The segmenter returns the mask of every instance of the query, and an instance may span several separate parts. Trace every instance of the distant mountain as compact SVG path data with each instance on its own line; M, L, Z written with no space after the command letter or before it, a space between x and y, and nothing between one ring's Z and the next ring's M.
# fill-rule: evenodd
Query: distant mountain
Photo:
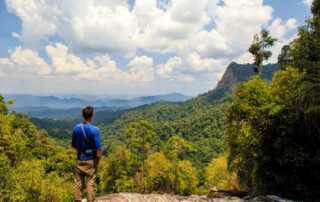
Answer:
M146 104L149 104L160 101L175 102L182 102L187 100L191 98L191 97L186 96L182 94L176 93L171 93L173 94L159 95L151 96L147 96L135 98L129 101L135 105L138 106Z
M150 96L131 99L131 105L137 105L138 107L132 108L125 110L99 110L96 114L94 122L107 130L108 140L112 136L115 138L119 136L125 127L132 121L144 119L152 121L155 125L158 134L164 139L174 134L180 134L185 138L199 146L201 153L197 158L206 161L211 160L213 154L220 152L223 134L224 114L224 109L228 106L229 102L223 99L234 87L238 83L249 79L254 74L253 69L253 65L244 65L232 63L227 68L217 87L209 92L190 99L180 94L174 94L158 96ZM78 114L78 120L69 120L35 119L35 123L41 128L47 129L51 135L57 138L68 138L70 134L70 130L74 124L82 117ZM278 65L266 65L263 71L263 78L271 80L273 73L279 69ZM163 100L174 101L184 99L188 101L183 102L178 102L158 101ZM66 112L59 111L59 114L65 116ZM73 113L79 113L80 109L76 109ZM122 104L123 100L119 100L119 105ZM152 103L146 104L140 106L141 103ZM214 136L214 141L209 141ZM202 141L207 139L208 141Z
M249 80L254 74L255 76L254 69L255 65L249 64L238 64L234 62L232 62L227 68L223 76L219 82L216 88L212 90L205 94L203 95L208 97L208 99L212 101L217 100L222 98L232 91L236 85L236 84ZM271 81L272 79L273 74L280 69L279 65L277 64L269 64L262 67L262 77L263 79Z
M88 105L92 105L101 110L110 111L114 111L122 109L127 109L137 107L142 105L151 104L155 102L161 101L174 102L180 102L188 100L190 97L177 93L172 93L172 94L149 96L139 97L131 99L97 99L73 98L67 97L67 98L55 96L48 96L26 95L5 95L6 101L11 99L15 101L15 103L10 109L14 111L25 113L33 117L42 118L53 118L57 119L62 118L68 118L78 116L80 109L84 106Z
M37 109L44 108L61 109L70 108L74 108L83 106L87 104L90 104L90 102L82 99L74 98L63 98L55 96L44 96L30 95L17 94L13 94L9 95L4 95L5 99L9 100L10 99L15 100L15 104L11 108L15 110L17 109L28 108L39 108Z

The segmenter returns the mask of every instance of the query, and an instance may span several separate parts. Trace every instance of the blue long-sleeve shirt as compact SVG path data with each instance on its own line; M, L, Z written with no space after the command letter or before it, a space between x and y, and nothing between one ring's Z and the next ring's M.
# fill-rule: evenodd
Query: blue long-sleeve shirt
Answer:
M83 124L81 123L76 125L73 129L72 142L72 147L73 147L78 150L78 154L77 156L78 160L91 160L95 158L96 156L96 151L100 149L101 149L101 145L100 130L95 126L91 124ZM87 140L86 140L82 130L81 124L82 124L87 138Z

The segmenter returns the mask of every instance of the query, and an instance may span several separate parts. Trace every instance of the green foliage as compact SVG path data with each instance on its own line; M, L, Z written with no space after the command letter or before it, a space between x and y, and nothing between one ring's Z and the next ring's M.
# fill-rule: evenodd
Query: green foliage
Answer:
M181 194L186 195L194 193L197 188L199 181L196 170L195 169L190 161L186 160L181 160L183 161L179 161L177 167L176 175L175 192Z
M319 193L317 188L320 177L314 170L319 170L319 150L317 146L320 141L319 131L316 122L319 115L317 108L319 104L313 96L318 94L308 95L304 93L306 87L314 86L307 91L310 93L317 88L320 80L313 80L313 82L305 83L306 73L287 67L286 69L275 74L273 81L269 84L256 77L249 81L240 85L237 89L234 95L233 101L227 113L227 141L230 153L229 160L231 170L237 172L242 186L257 194L261 194L272 193L282 195L286 197L300 200L307 199L311 200L319 197ZM302 99L307 103L301 103ZM308 118L312 117L313 122ZM314 91L315 94L320 91Z
M271 111L277 109L272 106L270 88L268 83L257 76L255 76L249 81L239 85L235 92L232 104L227 113L227 126L226 130L227 134L227 140L230 150L230 162L232 162L232 168L237 170L241 183L250 186L255 183L256 176L254 174L257 168L256 161L260 159L259 148L259 141L262 134L261 130L269 124L270 124L266 117L273 112Z
M279 56L278 57L278 63L283 71L284 70L285 70L287 66L291 65L293 64L292 47L289 45L284 45L281 50L281 52Z
M230 172L228 169L228 155L224 154L211 161L207 167L205 172L206 180L206 185L208 189L215 188L219 189L220 190L238 190L242 188L238 185L238 181L237 174L234 172Z
M69 153L60 147L42 131L38 131L26 116L17 114L0 113L0 189L0 201L50 201L54 202L67 201L72 201L72 185L71 187L72 166L74 163L71 157L74 153Z
M11 201L28 201L32 202L45 201L72 201L71 192L72 194L72 186L68 183L63 180L56 174L52 172L46 175L44 167L40 160L29 160L27 161L23 161L10 173L11 181L12 185L11 186L12 192L10 193ZM63 184L65 186L60 186Z
M175 135L165 141L160 141L156 136L154 125L150 121L141 120L129 123L123 134L118 141L118 146L110 146L110 152L106 160L102 163L100 175L104 184L101 190L107 192L140 192L144 193L157 192L174 192L178 194L187 194L196 193L199 182L198 173L190 161L185 159L190 157L190 152L194 152L194 146L182 137Z
M8 109L4 100L4 97L0 95L0 113L7 113L8 111Z
M155 130L153 126L150 122L144 120L140 120L140 121L130 123L128 127L124 132L124 141L130 150L131 150L136 154L141 154L142 160L146 159L153 146L157 143Z
M202 167L210 161L215 156L223 151L224 117L224 107L228 104L224 103L210 103L204 95L184 103L158 103L142 107L130 112L124 114L111 125L103 125L103 133L108 135L106 144L110 147L116 142L126 142L122 132L127 128L130 123L145 119L152 123L156 134L156 138L153 142L157 148L162 145L173 136L178 136L189 142L192 142L194 152L188 152L188 159L192 160L193 163L199 167Z
M163 192L170 192L172 189L174 176L172 170L173 170L173 166L172 162L169 161L164 154L160 152L156 152L156 153L151 154L148 158L146 162L146 189L150 191L154 191L155 190Z
M268 50L267 49L272 47L278 39L273 38L270 35L268 31L263 29L260 34L255 34L253 42L249 49L249 51L254 57L254 59L256 67L256 73L260 74L261 72L261 67L263 63L264 60L268 60L272 55L272 52Z
M167 156L168 154L169 158L174 160L183 159L187 157L188 152L194 151L194 146L184 139L183 138L176 135L174 136L173 136L167 141L166 146Z
M101 167L99 169L101 177L103 180L101 189L106 192L114 192L129 191L133 191L135 187L134 186L133 180L132 176L134 175L135 171L134 171L136 163L130 150L128 150L125 146L119 145L113 149L113 150L109 155L107 159L100 162Z

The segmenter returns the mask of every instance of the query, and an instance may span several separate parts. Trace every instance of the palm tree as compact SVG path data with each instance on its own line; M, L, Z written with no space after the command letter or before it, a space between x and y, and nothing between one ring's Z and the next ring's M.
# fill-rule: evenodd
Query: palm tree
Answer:
M256 34L254 37L253 42L249 49L249 51L254 57L254 64L256 65L255 70L255 71L259 76L261 73L261 71L262 65L264 61L269 59L272 55L272 51L266 49L273 47L277 39L273 38L267 30L263 29L260 34Z

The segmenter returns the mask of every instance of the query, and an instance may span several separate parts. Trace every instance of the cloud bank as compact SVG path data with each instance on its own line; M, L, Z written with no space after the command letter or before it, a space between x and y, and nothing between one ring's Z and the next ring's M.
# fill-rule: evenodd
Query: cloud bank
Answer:
M33 79L34 86L44 81L50 81L42 88L37 87L38 91L54 90L64 92L80 89L79 81L97 82L95 87L87 92L100 92L111 83L121 85L115 90L125 93L131 87L142 88L144 92L149 93L175 91L181 91L188 94L196 94L212 88L223 73L228 63L234 60L240 62L251 62L252 58L247 54L247 49L252 40L253 35L265 26L280 41L274 49L275 54L279 52L281 46L295 36L297 25L296 19L283 20L273 17L273 8L260 0L183 0L138 0L132 5L125 0L104 1L96 0L88 0L84 1L72 0L65 1L61 0L6 0L7 10L21 19L21 33L13 33L14 37L20 40L21 46L9 52L7 57L0 59L0 76L13 79L29 80ZM62 80L74 89L58 88L57 82Z

